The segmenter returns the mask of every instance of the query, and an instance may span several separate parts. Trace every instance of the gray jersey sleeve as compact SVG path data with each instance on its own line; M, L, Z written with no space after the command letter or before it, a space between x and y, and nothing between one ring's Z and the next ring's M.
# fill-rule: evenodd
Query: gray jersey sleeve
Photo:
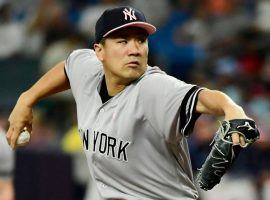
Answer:
M145 78L141 87L140 96L139 98L141 102L145 115L151 126L155 129L157 133L166 138L166 140L175 141L183 136L187 136L193 128L194 123L199 116L199 114L195 112L196 103L199 91L202 89L192 84L187 84L173 77L169 76L165 74L155 74Z
M75 99L76 100L85 86L87 85L86 80L88 78L92 76L96 76L102 69L102 63L98 60L94 51L90 49L80 49L72 52L68 57L65 62L65 71L70 83L71 88L73 95Z

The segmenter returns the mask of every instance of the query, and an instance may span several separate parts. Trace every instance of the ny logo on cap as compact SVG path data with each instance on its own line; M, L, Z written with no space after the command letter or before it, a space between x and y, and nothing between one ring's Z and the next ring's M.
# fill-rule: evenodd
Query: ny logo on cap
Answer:
M129 11L126 7L123 12L125 16L125 20L128 20L128 15L129 17L129 19L130 21L135 20L137 19L135 15L135 11L131 8L129 8Z

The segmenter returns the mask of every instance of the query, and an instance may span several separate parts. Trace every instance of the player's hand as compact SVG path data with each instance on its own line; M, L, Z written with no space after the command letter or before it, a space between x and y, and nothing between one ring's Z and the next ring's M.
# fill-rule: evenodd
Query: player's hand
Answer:
M234 146L239 145L242 147L245 147L246 144L245 139L243 136L236 132L234 134L233 132L231 136L232 138L232 142ZM249 118L245 115L243 116L241 116L240 119L251 119ZM232 120L231 118L230 120Z
M239 145L242 147L245 147L246 144L245 139L243 136L236 132L231 134L232 140L234 146ZM250 118L246 116L247 115L242 112L237 110L235 110L233 114L233 116L227 116L226 115L225 120L230 121L228 120L239 119L250 119Z
M246 143L244 137L240 135L237 133L233 133L232 135L232 139L233 145L239 145L243 147L247 144Z
M31 134L32 128L33 116L32 107L28 105L24 98L21 96L18 100L13 110L10 115L8 120L9 122L9 129L8 129L6 137L8 142L12 149L15 149L17 145L16 146L17 139L19 135L23 130L26 126L27 131Z

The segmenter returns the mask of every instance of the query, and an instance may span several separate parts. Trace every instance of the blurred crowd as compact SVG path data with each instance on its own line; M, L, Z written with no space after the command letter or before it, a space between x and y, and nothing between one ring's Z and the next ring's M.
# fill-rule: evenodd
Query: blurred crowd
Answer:
M31 68L34 75L29 77L32 83L59 61L66 59L71 51L78 48L92 48L93 44L95 23L97 19L106 8L119 5L130 5L143 11L147 19L158 28L158 32L149 38L150 53L149 64L158 66L169 74L185 81L225 92L236 102L243 107L250 117L255 119L261 132L261 138L257 143L240 155L234 166L219 186L212 191L206 193L202 192L202 199L212 200L229 200L238 199L263 200L270 199L270 158L266 155L270 153L270 20L270 0L264 0L100 0L0 0L0 63L6 63L0 66L0 80L7 79L17 82L10 78L9 66L16 61L16 67L20 68L20 60L35 60L24 68ZM24 148L33 151L58 151L65 152L74 156L74 172L77 182L82 185L86 185L88 173L80 163L85 159L80 156L82 151L81 144L77 134L75 105L69 91L55 96L43 101L36 106L34 127L30 145ZM218 126L217 120L209 116L201 116L197 123L193 134L190 138L190 150L194 171L200 168L210 149L209 145ZM20 93L27 89L23 82L18 83L23 89L10 98L9 93L0 94L0 125L6 123L8 115ZM17 87L7 83L0 85L12 93ZM226 192L227 196L219 196Z

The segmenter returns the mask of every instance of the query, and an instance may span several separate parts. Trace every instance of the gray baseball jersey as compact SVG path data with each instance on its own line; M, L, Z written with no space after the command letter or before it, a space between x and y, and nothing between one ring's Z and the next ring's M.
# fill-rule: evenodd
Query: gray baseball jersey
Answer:
M95 52L89 48L73 51L66 61L65 68L77 106L77 114L79 131L82 139L92 179L92 186L89 199L122 199L126 200L147 199L185 200L198 198L198 193L193 182L192 170L186 137L193 126L194 120L199 116L194 112L198 93L201 89L196 86L185 83L168 75L157 67L148 66L146 72L137 80L133 82L122 91L103 104L99 92L104 75L102 64L97 58Z

